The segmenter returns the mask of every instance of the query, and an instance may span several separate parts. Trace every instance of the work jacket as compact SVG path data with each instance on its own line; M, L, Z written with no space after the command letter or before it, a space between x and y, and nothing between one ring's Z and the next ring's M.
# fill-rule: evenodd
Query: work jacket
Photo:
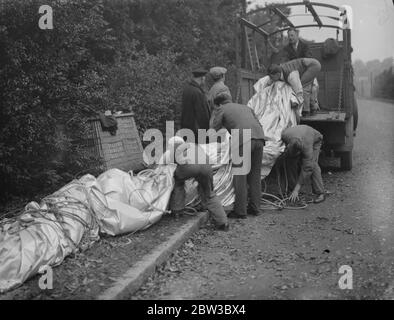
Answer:
M197 141L198 133L198 129L209 129L210 112L207 100L205 93L202 88L198 83L191 79L184 88L182 96L181 113L181 128L187 128L193 131L195 137L195 141Z
M296 51L294 48L290 43L286 46L284 48L285 51L289 60L292 60L300 58L309 58L313 57L308 44L300 40L299 39L298 44Z

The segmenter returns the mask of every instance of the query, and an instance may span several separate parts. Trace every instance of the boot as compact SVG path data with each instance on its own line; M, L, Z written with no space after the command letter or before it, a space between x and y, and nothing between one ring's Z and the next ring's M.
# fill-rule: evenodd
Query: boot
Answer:
M228 214L228 218L235 219L247 219L247 216L245 215L241 215L233 211L232 211Z
M216 226L216 230L228 232L226 231L229 231L229 223L223 223L225 224L218 225Z

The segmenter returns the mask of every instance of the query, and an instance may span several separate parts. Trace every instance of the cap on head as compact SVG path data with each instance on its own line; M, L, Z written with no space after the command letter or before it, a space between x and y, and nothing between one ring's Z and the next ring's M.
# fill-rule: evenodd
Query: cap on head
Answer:
M268 69L267 71L268 75L273 75L279 73L281 73L282 69L281 68L278 64L272 64Z
M198 68L194 70L193 69L192 73L194 77L201 77L205 76L208 72L208 71L202 68Z
M178 144L183 144L185 141L179 136L174 136L169 139L168 144L170 146L174 146Z
M223 75L227 73L227 69L223 67L212 67L209 72L214 80L218 80L218 79L222 78Z

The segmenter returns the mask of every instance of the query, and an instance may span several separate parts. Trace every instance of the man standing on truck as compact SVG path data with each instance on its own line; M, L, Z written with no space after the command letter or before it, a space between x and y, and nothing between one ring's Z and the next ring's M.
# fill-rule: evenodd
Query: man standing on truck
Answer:
M214 190L212 167L208 163L207 155L201 147L197 144L184 142L182 138L178 136L174 136L168 140L169 149L164 155L160 163L164 164L175 163L177 167L174 174L175 185L171 195L170 204L170 208L172 212L176 216L183 214L185 207L186 196L185 185L186 180L193 178L198 182L198 190L203 210L207 209L214 221L217 230L228 231L229 227L227 216L221 203ZM207 159L202 159L203 156Z
M320 62L313 58L300 58L283 63L279 65L275 64L270 66L268 69L268 74L271 81L267 82L266 86L270 85L274 82L279 80L287 82L291 86L294 91L296 95L300 105L304 105L304 88L311 85L314 79L317 75L321 68ZM303 115L309 115L309 110L303 111Z
M247 106L230 102L231 98L225 93L221 93L213 100L216 108L215 117L212 122L212 128L217 131L224 127L230 134L234 128L239 130L240 135L237 146L231 145L243 153L244 147L243 143L251 143L250 154L243 154L244 158L247 162L246 166L251 170L246 174L233 174L233 183L235 194L234 210L228 216L229 218L242 219L246 219L247 214L256 216L260 215L260 204L262 191L261 188L261 166L264 146L266 138L262 127L253 110ZM244 141L243 137L245 128L251 132L250 140ZM233 168L240 166L233 163ZM237 139L233 136L232 139Z
M300 188L307 178L311 177L312 183L312 192L318 196L314 200L315 203L319 203L325 200L325 192L320 168L318 164L319 155L323 139L323 137L321 133L309 126L305 125L298 125L285 129L282 133L282 140L286 146L285 153L284 153L288 179L289 187L292 192L289 198L292 201L298 200ZM302 170L298 173L299 164Z
M193 77L186 85L183 90L181 109L181 129L186 128L192 130L194 134L195 142L198 143L198 129L203 129L208 130L209 128L210 112L206 95L203 88L205 76L208 72L207 70L200 68L192 71Z

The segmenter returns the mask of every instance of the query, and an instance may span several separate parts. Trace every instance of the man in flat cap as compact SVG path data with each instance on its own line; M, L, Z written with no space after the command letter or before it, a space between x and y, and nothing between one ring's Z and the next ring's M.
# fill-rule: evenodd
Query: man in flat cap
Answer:
M227 73L227 69L223 67L214 67L210 69L209 73L213 80L215 81L208 93L207 95L208 101L209 106L211 114L210 125L212 122L214 117L215 107L213 102L216 97L220 94L223 93L227 94L230 100L232 100L231 94L229 88L224 84L225 78L225 74Z
M202 209L208 211L213 220L217 230L228 231L229 226L226 214L221 203L214 190L213 181L213 174L211 165L208 164L208 158L205 152L198 144L192 143L185 143L183 139L177 135L168 140L168 149L164 155L161 163L165 164L174 163L178 165L174 173L175 184L170 199L170 208L174 215L182 215L184 211L186 202L186 198L185 181L194 177L198 184L198 192L200 197ZM198 162L202 158L206 158L203 164Z
M264 146L266 138L262 127L253 110L245 105L232 103L227 94L221 92L214 100L217 111L211 127L217 131L223 127L231 134L233 129L239 129L238 147L232 143L232 148L237 149L243 154L246 163L242 164L250 168L249 172L245 174L235 174L236 169L241 164L232 163L233 173L233 183L235 195L234 210L227 216L230 218L245 219L247 214L256 216L260 214L260 204L262 192L261 187L261 166ZM244 147L244 143L250 143L250 153L243 152ZM244 141L243 135L246 133L246 130L250 130L250 137L245 139L250 139L250 141ZM233 141L236 141L236 137L232 137Z
M181 129L186 128L193 131L195 139L194 143L198 143L198 129L203 129L208 130L209 128L210 112L206 95L203 88L205 80L205 76L208 72L207 70L200 68L192 71L193 77L186 85L183 90L181 109Z

